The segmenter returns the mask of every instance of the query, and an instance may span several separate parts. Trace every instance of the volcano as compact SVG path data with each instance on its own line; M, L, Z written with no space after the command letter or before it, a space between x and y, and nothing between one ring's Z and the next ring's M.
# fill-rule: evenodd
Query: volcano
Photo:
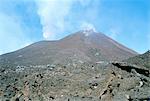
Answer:
M93 62L102 61L108 61L123 60L134 56L138 53L124 46L107 36L101 33L95 32L94 30L90 29L88 30L82 30L72 34L62 39L54 41L42 41L34 43L26 47L11 53L4 54L0 56L0 64L2 65L6 64L17 65L35 65L55 63L67 63L71 61L76 62L82 62L89 61Z

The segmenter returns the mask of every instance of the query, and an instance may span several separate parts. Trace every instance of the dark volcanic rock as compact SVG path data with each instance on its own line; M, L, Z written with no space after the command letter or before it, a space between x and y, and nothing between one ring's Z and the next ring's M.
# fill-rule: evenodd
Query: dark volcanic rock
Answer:
M77 63L75 64L71 64L67 65L59 64L52 65L54 69L48 69L52 67L50 66L45 65L37 66L32 66L24 68L24 71L22 71L20 76L20 72L16 71L15 72L10 70L11 69L7 69L5 70L9 72L6 75L2 72L5 79L0 81L1 84L0 89L1 90L0 95L0 99L8 99L13 101L17 100L22 101L26 99L26 100L37 101L69 101L101 101L129 101L131 100L136 101L140 101L143 99L148 99L150 94L150 80L149 76L145 75L140 72L136 71L137 67L131 66L133 67L129 67L131 71L125 69L120 66L129 66L126 64L113 65L109 64L105 65L101 65L100 63ZM10 76L12 77L16 77L17 80L11 80ZM132 70L133 68L135 71Z
M144 66L145 67L150 68L150 50L145 53L140 55L138 55L134 57L132 57L126 60L123 60L129 63L135 64L140 66Z

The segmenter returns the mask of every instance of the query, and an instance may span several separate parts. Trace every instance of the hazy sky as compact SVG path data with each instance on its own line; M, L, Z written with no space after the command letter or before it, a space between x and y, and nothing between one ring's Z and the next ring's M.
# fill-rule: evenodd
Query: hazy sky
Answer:
M62 38L69 34L76 32L82 29L82 26L90 26L95 27L96 30L105 34L111 37L119 42L124 45L140 53L142 53L150 49L150 0L0 0L0 54L1 54L13 51L40 40L54 40Z

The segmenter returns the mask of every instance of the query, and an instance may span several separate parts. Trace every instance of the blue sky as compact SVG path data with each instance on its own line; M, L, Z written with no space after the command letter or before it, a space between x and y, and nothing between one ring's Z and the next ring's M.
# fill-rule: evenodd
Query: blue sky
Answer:
M68 35L77 31L82 30L82 26L90 26L95 27L96 30L103 33L119 42L124 45L140 53L143 53L149 49L150 49L150 1L148 0L0 0L0 55L9 52L14 51L30 44L42 40L55 40L60 39Z

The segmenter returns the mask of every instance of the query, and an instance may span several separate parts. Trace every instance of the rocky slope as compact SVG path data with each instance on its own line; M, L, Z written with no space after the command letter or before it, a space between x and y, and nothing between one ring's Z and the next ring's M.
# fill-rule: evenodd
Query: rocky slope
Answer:
M129 63L135 64L140 66L144 66L145 67L150 68L150 50L145 53L140 55L138 55L134 57L132 57L126 60L125 61Z
M19 66L14 69L10 67L7 68L3 67L0 68L0 100L3 101L149 101L150 93L150 74L149 69L143 69L139 70L139 68L133 65L130 65L118 62L113 63L109 62L97 63L89 63L83 62L85 63L71 63L67 65L61 64L42 65L38 66L32 66L28 67L24 66L21 67Z

